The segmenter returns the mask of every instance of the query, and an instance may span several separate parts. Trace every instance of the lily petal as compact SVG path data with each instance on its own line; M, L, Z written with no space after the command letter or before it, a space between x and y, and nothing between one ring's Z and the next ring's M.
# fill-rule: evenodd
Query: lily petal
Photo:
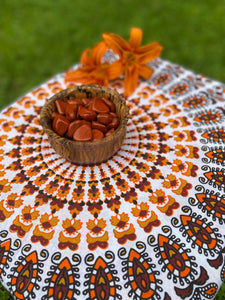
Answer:
M94 68L80 68L74 71L66 72L65 75L65 81L68 82L74 81L78 81L82 80L82 82L83 82L85 78L92 77L93 77L91 73L92 73L93 69Z
M92 49L91 56L95 65L100 65L103 57L105 53L108 48L105 43L105 42L101 41L103 42L100 42Z
M65 76L65 80L66 82L71 81L76 81L76 79L81 77L83 76L78 76L76 72L75 74L76 71L71 71L73 72L66 72Z
M130 46L133 50L137 49L140 45L142 40L142 30L138 28L132 28L131 31L129 41Z
M84 84L96 84L101 85L108 86L108 82L107 79L102 80L94 77L92 76L86 76L88 75L78 78L73 78L73 80L64 80L67 82L75 82L79 83L77 82Z
M115 34L109 33L105 33L101 36L103 36L104 40L108 47L112 49L113 51L121 56L122 56L123 51L129 51L130 49L130 45L121 37Z
M125 73L124 84L125 91L124 94L125 96L129 96L135 89L138 85L138 72L135 66L131 68L127 68Z
M145 46L140 47L136 52L139 58L139 61L142 63L147 63L157 58L160 54L163 48L162 47L159 43L155 42L150 44L149 44Z
M148 79L152 76L153 72L153 69L148 66L144 64L143 65L139 65L137 66L138 72L140 76L147 80Z
M87 75L87 70L86 72L84 68L80 68L74 71L66 72L65 76L65 80L67 81L76 80L78 78L79 78L83 77Z
M105 70L107 74L109 80L111 80L121 76L123 72L123 68L122 63L119 59L118 61L116 61L108 66Z
M153 42L151 43L150 43L146 45L139 47L136 52L138 54L142 54L149 51L153 50L155 48L161 47L159 48L162 49L162 46L157 42Z
M84 50L81 56L81 60L80 58L81 63L83 66L90 65L91 61L91 49L87 48L89 49Z

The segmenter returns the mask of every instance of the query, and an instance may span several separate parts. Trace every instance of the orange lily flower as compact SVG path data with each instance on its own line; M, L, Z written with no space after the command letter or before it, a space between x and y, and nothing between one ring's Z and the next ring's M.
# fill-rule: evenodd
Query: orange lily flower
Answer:
M111 64L102 63L103 57L108 48L103 41L96 45L93 49L86 49L83 53L81 57L81 66L77 70L66 72L65 77L65 82L72 81L76 81L85 84L97 84L101 85L108 86L108 81L117 78L123 73L121 61L119 59Z
M149 79L154 71L148 66L145 64L157 58L160 54L162 49L161 45L157 42L150 43L144 46L140 46L142 39L142 30L138 28L132 28L130 34L129 43L119 36L115 34L109 33L104 33L103 36L105 42L109 48L119 55L122 62L123 68L125 71L124 87L125 89L125 96L129 96L135 89L138 85L138 81L139 75L145 79Z

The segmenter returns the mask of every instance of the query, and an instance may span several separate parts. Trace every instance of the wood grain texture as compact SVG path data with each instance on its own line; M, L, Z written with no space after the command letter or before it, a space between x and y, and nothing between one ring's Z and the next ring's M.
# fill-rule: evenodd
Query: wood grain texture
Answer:
M80 86L72 87L59 92L47 100L41 111L40 118L41 125L48 136L49 141L51 145L57 153L73 163L81 165L91 165L98 164L107 160L113 156L120 148L126 134L126 129L129 116L129 110L126 104L126 100L118 93L114 90L106 87L95 85L82 85ZM116 108L116 113L120 119L120 124L116 130L109 136L99 140L88 142L76 142L60 136L55 133L52 129L52 123L51 114L56 111L55 100L60 99L64 101L74 98L92 98L95 97L105 97L114 103Z

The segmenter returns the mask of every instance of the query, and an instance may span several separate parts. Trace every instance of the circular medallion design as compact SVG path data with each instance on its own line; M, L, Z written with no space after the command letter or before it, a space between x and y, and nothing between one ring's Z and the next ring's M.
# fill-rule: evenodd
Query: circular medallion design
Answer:
M65 160L52 149L40 124L39 115L44 102L55 93L73 84L65 84L63 75L59 75L28 94L3 111L0 118L0 221L7 229L0 232L0 275L7 277L7 284L12 293L19 298L29 299L39 293L41 300L57 298L64 299L84 298L91 299L170 299L170 295L165 291L168 284L173 284L172 297L210 299L216 294L218 285L209 280L210 272L207 268L220 269L220 278L224 279L224 245L219 225L224 226L225 188L225 150L224 111L222 103L225 99L223 90L205 78L193 74L177 66L157 60L151 64L157 71L150 82L141 82L138 88L127 100L130 112L126 136L120 150L107 162L92 166L79 166ZM110 84L119 92L123 93L122 81L118 80ZM196 253L202 254L201 267L198 263ZM43 269L44 262L49 266L47 271Z
M199 158L198 149L194 144L197 139L194 132L190 128L190 124L187 115L182 115L181 111L175 103L143 82L131 98L126 100L130 111L126 137L119 151L107 162L93 166L79 166L69 162L55 153L41 127L39 120L39 114L46 97L66 87L61 77L60 81L47 83L22 99L3 113L8 118L0 120L3 131L7 134L1 136L2 149L1 156L9 176L3 178L6 172L2 172L1 184L2 188L0 192L6 194L7 201L0 204L0 215L3 220L13 215L10 230L17 237L21 238L32 232L30 242L38 243L45 248L52 241L56 242L60 250L67 249L79 252L79 244L85 242L88 250L93 251L98 248L107 249L110 243L115 243L123 245L130 241L136 240L139 233L148 235L155 227L160 226L162 217L172 217L174 210L179 209L179 203L175 200L177 195L181 197L187 197L192 187L188 177L196 177L198 168L195 161ZM112 86L121 92L121 85L119 81ZM17 193L10 192L14 186ZM59 230L55 231L56 224Z

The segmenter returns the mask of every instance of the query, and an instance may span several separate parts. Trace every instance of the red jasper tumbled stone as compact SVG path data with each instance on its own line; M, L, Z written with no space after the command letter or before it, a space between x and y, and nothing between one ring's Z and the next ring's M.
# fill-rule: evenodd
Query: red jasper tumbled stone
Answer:
M89 141L93 141L101 139L112 134L119 125L119 119L115 111L116 111L114 103L109 100L105 98L96 98L72 98L64 102L58 98L55 102L57 111L51 114L51 119L53 120L52 125L53 130L60 136L64 136L75 141L84 142Z
M110 110L109 114L114 118L114 117L117 118L118 118L117 114L115 112L111 112Z
M114 117L111 122L107 125L107 129L109 129L114 128L114 129L118 127L119 125L119 121L118 117Z
M98 122L103 123L101 124L108 125L112 120L112 116L108 113L99 113L97 116L97 118Z
M55 103L57 110L59 114L64 115L65 113L66 102L63 101L59 99L55 101Z
M58 135L62 136L66 133L70 123L65 116L59 114L54 118L53 123L53 129Z
M91 128L91 123L85 120L76 120L72 122L69 125L67 132L67 137L72 139L73 137L73 135L76 129L82 125L85 124L89 125Z
M115 130L114 128L110 129L105 135L105 137L106 137L112 134Z
M65 115L67 119L71 122L75 120L77 118L77 114L78 104L74 103L73 104L67 103L66 107L65 108Z
M93 129L97 129L103 132L103 133L107 132L107 127L105 125L95 121L92 121L92 127Z
M103 97L102 100L110 109L111 112L115 112L115 106L113 102Z
M81 125L79 128L77 128L73 135L73 140L81 142L91 141L92 139L92 130L90 126L86 124Z
M80 117L84 119L84 120L91 121L95 120L96 118L96 112L95 112L92 110L87 109L86 107L80 106L79 109L78 113Z
M54 112L51 114L51 118L54 119L58 114L58 112Z
M94 98L94 99L91 105L92 110L96 112L97 113L106 113L110 111L110 109L102 100L98 98Z
M75 104L75 103L79 105L79 104L82 105L82 99L74 98L75 99L70 99L66 102L70 104Z
M97 129L93 129L92 132L92 139L93 141L98 140L103 138L104 136L103 132Z
M82 98L81 100L83 105L86 107L87 107L94 101L92 99L86 98Z

